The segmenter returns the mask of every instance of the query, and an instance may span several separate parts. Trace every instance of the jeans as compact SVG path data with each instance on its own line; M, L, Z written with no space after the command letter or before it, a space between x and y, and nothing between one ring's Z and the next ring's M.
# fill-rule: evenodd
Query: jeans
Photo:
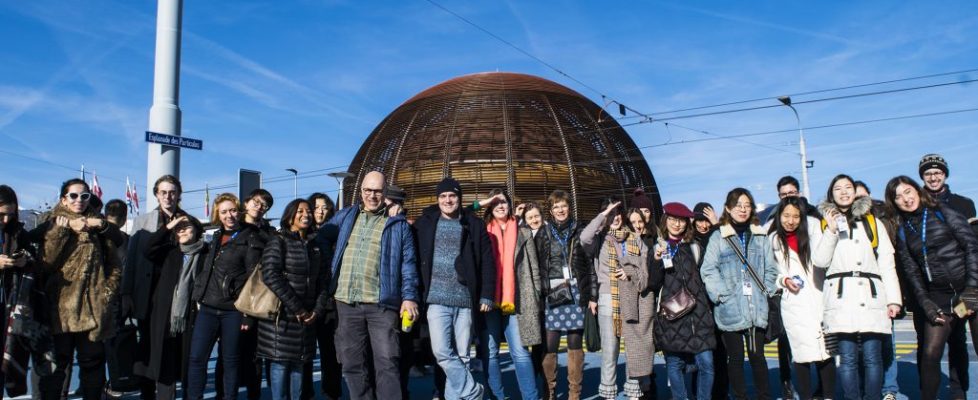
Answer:
M303 375L304 363L296 361L270 361L270 369L269 384L273 400L287 400L285 399L297 400L301 399L301 392Z
M891 335L884 336L882 344L882 359L884 370L884 375L882 387L882 394L890 393L895 394L899 393L899 386L897 381L898 375L898 367L895 356L895 324L891 323Z
M438 364L446 375L446 383L443 398L468 400L481 399L482 395L482 386L476 383L468 368L469 356L469 347L471 338L472 310L468 308L452 307L433 304L428 305L427 316L432 349Z
M509 346L509 354L513 362L521 397L528 400L536 400L538 395L534 371L534 367L529 350L522 345L520 335L517 314L503 316L498 309L485 314L486 326L480 336L480 346L484 355L482 360L485 373L483 376L488 378L488 387L497 399L505 399L501 369L499 363L499 347L503 335Z
M674 399L688 399L685 380L685 375L688 364L695 363L697 371L696 388L697 400L709 400L711 397L711 393L714 377L713 354L712 349L695 354L685 353L675 353L669 352L665 354L669 384Z
M863 388L868 398L876 399L881 397L883 373L882 356L882 344L884 335L878 334L839 334L838 344L839 350L839 362L838 373L843 391L844 398L852 400L863 399L860 386L860 380L859 365L861 360L864 367L864 379Z
M348 304L336 301L339 322L336 339L336 349L339 356L351 400L370 399L398 399L401 395L399 367L400 354L399 335L400 319L396 310L387 308L378 304L369 303ZM372 359L368 360L368 348L372 353ZM371 379L371 364L375 376Z
M221 340L220 357L223 362L223 374L224 396L225 400L237 400L238 386L237 382L239 359L239 340L241 332L242 314L237 311L221 310L201 304L194 326L192 335L188 366L187 387L185 391L186 398L192 400L202 400L207 378L207 365L212 350L218 338Z
M319 351L321 376L320 390L327 399L339 399L342 394L342 375L341 366L337 358L335 339L338 321L336 311L327 309L326 314L316 325L316 332ZM313 364L310 360L304 367L302 394L303 399L310 399L315 398L313 380Z

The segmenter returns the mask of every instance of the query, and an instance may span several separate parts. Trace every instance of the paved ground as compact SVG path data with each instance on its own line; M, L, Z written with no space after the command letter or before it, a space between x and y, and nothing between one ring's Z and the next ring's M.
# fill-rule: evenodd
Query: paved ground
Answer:
M899 383L901 391L900 399L919 399L919 389L915 361L915 336L910 320L898 321L896 329L897 357L899 372ZM585 358L585 372L584 383L586 399L597 399L595 393L599 381L600 367L600 353L588 353ZM430 399L433 386L433 377L429 374L424 377L411 379L410 383L411 399ZM516 400L519 395L512 366L507 356L503 356L503 371L507 395ZM656 373L660 399L671 398L666 382L665 366L662 357L656 356L654 369ZM779 376L776 344L765 346L765 353L768 357L769 377L771 382L778 382ZM973 352L968 352L971 363L970 374L972 382L978 382L978 359ZM565 391L566 379L564 374L560 373L558 379L559 384L558 391ZM619 381L624 375L624 355L621 355L619 365ZM972 387L968 399L978 399L978 388ZM941 366L946 385L947 365L945 361ZM263 389L263 398L271 398L268 389ZM562 352L559 358L561 365L565 365L565 356ZM206 398L213 398L212 386L210 388ZM128 395L127 399L136 399L139 395ZM946 394L943 390L940 398L946 398ZM246 399L242 391L241 399ZM316 378L318 387L318 372Z

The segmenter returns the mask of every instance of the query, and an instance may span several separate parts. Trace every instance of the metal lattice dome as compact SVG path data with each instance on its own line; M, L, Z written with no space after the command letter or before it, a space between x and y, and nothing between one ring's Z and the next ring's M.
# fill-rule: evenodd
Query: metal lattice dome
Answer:
M443 82L412 97L387 116L366 139L351 164L349 171L354 175L344 181L345 200L359 199L359 183L367 172L376 170L385 173L389 182L402 187L407 193L406 207L410 217L417 217L423 208L436 203L435 187L446 175L457 179L462 185L464 205L483 197L493 188L506 189L515 199L538 202L547 211L546 198L555 189L565 190L572 196L575 218L590 218L598 213L602 198L611 195L630 200L634 188L643 188L659 213L661 201L651 170L627 132L598 105L573 90L543 78L523 74L495 72L466 75Z

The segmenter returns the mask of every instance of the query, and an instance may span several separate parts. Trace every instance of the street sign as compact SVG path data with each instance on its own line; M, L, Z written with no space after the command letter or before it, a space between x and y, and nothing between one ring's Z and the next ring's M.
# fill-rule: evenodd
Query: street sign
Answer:
M198 150L202 150L203 144L202 140L178 136L164 134L146 131L146 142Z

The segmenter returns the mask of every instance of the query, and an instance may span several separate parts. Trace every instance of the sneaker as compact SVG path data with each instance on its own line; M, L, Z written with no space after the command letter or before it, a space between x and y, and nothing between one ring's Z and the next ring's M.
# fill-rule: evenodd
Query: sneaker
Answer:
M417 378L424 377L425 375L425 370L417 366L413 366L409 371L409 377L413 378Z
M118 391L114 390L110 387L107 386L105 389L105 397L108 399L120 399L124 394L125 396L125 392Z
M894 393L888 393L883 396L883 400L897 400L897 395Z

